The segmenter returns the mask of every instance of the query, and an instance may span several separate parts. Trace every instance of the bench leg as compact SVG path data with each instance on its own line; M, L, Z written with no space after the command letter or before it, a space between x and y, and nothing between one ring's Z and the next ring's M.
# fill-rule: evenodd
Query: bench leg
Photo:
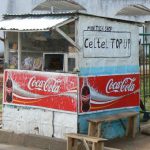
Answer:
M75 138L68 137L67 140L67 150L77 150L78 148L78 140L74 139Z
M133 118L133 128L132 137L135 138L137 131L137 116L136 116L134 117Z
M104 143L103 142L99 142L97 143L93 143L92 146L92 150L104 150Z
M137 129L137 125L136 127L137 121L137 116L133 116L135 117L130 117L128 121L127 129L126 130L126 136L132 136L130 137L135 138L136 133Z
M67 150L72 150L73 144L72 142L72 138L68 137L67 140Z
M101 136L101 123L95 123L89 122L88 131L88 136L92 136L99 137Z

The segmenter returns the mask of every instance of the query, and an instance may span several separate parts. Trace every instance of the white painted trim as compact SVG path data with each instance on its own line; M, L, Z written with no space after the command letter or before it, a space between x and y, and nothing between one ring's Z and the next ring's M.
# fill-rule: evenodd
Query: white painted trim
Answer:
M77 116L77 112L74 112L62 110L52 109L54 108L48 108L37 106L26 105L14 104L3 103L3 105L4 105L8 106L7 105L11 107L16 107L14 106L22 107L26 109L39 109L52 111L57 112L61 112L59 113L63 112L61 113L72 114L76 114ZM4 107L5 106L3 106L3 107Z
M104 112L108 112L120 110L127 110L127 112L130 108L131 109L139 107L137 106L133 107L127 107L117 108L111 109L101 110L88 112L82 113L77 114L80 115L86 115L95 113Z
M140 71L139 73L123 73L117 74L113 74L99 75L86 75L88 76L82 75L78 77L97 77L110 76L115 76L128 75L140 75Z

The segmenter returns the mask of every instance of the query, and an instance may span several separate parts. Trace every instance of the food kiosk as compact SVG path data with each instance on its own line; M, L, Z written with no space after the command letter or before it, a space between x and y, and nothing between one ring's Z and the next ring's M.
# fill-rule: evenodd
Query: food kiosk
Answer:
M120 112L125 112L131 110L139 112L139 63L138 30L138 24L130 21L103 17L77 12L72 13L40 14L28 14L4 15L3 19L0 23L0 30L3 30L5 34L5 61L4 82L3 105L3 129L9 130L17 133L34 134L52 137L63 138L65 133L71 132L80 133L87 133L88 124L87 119L99 117L111 114L116 114ZM122 137L125 133L122 123L126 125L127 121L125 118L122 122L116 121L102 124L102 135L106 138ZM137 121L137 127L139 125Z

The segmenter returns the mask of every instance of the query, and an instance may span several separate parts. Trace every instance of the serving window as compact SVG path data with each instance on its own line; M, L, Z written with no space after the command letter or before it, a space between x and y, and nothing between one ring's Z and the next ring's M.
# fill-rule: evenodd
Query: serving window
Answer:
M77 65L77 51L75 47L68 40L55 30L49 30L51 31L31 32L22 32L18 33L14 32L7 32L8 39L8 68L13 69L31 70L40 71L44 71L65 72L73 72L75 68ZM73 40L75 39L75 23L71 22L60 27L60 30L64 32L67 36ZM18 41L20 41L20 53L19 50ZM19 37L19 33L20 35L20 40Z
M62 71L63 73L64 69L64 54L56 54L50 53L52 54L46 53L45 55L45 52L43 56L44 58L44 70L47 71Z

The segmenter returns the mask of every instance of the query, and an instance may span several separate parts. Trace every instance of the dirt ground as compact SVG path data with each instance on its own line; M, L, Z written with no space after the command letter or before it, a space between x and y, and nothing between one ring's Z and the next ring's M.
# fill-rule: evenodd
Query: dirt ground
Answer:
M130 138L125 138L117 139L109 141L104 145L106 145L110 147L117 148L123 150L150 150L150 120L149 122L143 123L142 122L140 126L141 130L141 133L137 135L134 139ZM143 131L147 132L145 133L147 134L142 134Z
M26 135L22 134L18 135L18 136L13 133L9 133L5 131L1 131L0 134L0 150L41 150L49 150L47 149L54 150L66 150L66 141L64 140L60 140L53 138L52 139L44 137L33 135ZM115 148L117 148L121 150L150 150L150 122L147 123L141 126L141 131L144 131L144 129L147 129L148 133L147 135L139 133L140 134L137 134L135 138L123 138L112 140L109 141L105 143L105 146ZM84 147L83 149L79 149L81 150L85 150ZM30 147L35 147L33 148L28 148ZM7 144L5 143L8 142ZM6 144L1 144L4 143ZM28 147L23 147L26 146Z
M147 135L139 134L135 139L125 138L118 139L114 140L111 141L106 143L105 145L106 145L113 148L117 148L123 150L150 150L150 134L149 136Z
M113 148L117 148L121 150L150 150L150 136L139 134L135 139L131 139L123 138L111 141L106 143L105 146L108 146ZM9 149L14 150L46 150L44 149L36 148L32 148L21 146L14 145L4 144L0 144L0 150L11 150ZM65 149L60 146L60 150L67 150ZM49 150L56 150L52 148L52 149Z
M1 144L0 145L0 150L41 150L43 149L32 148L20 146L15 145Z

